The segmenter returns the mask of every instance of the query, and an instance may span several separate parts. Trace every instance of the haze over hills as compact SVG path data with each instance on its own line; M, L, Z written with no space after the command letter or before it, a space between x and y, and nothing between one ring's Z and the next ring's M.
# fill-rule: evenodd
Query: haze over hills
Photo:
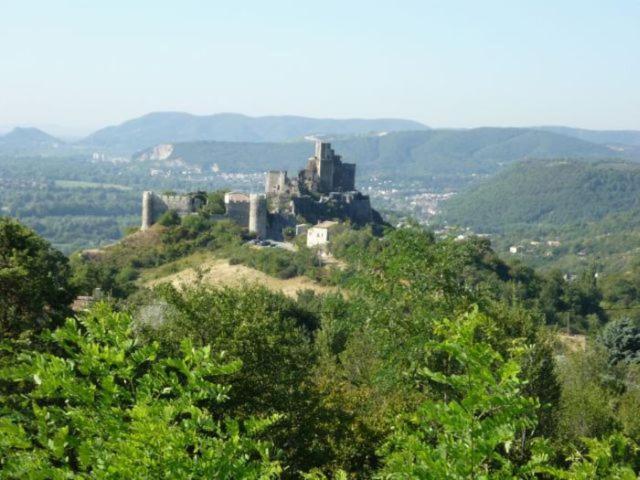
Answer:
M359 175L382 175L394 178L414 178L455 175L490 174L496 172L501 166L528 158L604 158L623 157L622 153L608 147L553 133L528 129L506 128L480 128L468 130L434 130L394 132L383 135L367 135L351 137L338 137L331 140L336 150L347 161L357 163ZM313 144L307 141L280 143L251 143L205 142L177 143L143 151L134 156L135 160L169 162L178 161L207 170L211 168L222 171L235 173L261 171L273 169L286 169L293 173L303 167L303 161L312 154Z
M4 153L17 154L25 153L42 152L48 151L53 149L57 149L64 146L66 143L36 128L17 127L0 137L0 151Z
M349 157L374 173L393 171L396 165L402 165L403 169L415 169L418 175L435 173L442 174L458 173L462 170L477 173L491 173L500 164L528 158L585 157L640 159L640 131L595 131L567 127L432 129L419 122L401 119L320 119L286 115L257 117L228 113L199 116L180 112L156 112L99 130L79 141L66 143L38 129L30 128L17 128L0 138L0 153L15 154L57 155L98 151L110 154L129 156L161 144L175 144L175 153L172 158L181 158L187 162L206 166L214 163L226 171L252 171L286 167L290 169L299 169L299 158L312 148L302 142L307 137L318 136L331 139ZM295 143L289 146L278 144Z
M417 121L398 119L319 119L295 116L276 116L254 117L232 113L224 113L202 116L179 112L156 112L112 126L97 131L80 142L81 144L130 152L150 147L159 143L174 142L206 141L253 142L280 142L298 139L308 135L329 134L347 135L404 130L422 130L429 128Z
M634 130L593 130L574 128L563 126L541 126L533 128L540 130L547 131L564 135L595 143L609 145L622 145L640 147L640 131Z

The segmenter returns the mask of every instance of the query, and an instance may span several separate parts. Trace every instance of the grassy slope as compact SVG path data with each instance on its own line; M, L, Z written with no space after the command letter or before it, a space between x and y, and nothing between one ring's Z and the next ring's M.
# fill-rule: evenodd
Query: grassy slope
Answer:
M167 282L177 287L184 285L189 285L199 281L207 284L219 286L237 286L251 284L258 284L274 291L280 291L289 296L295 297L298 291L307 290L312 290L317 293L325 293L333 290L333 288L321 285L307 277L301 276L285 279L274 278L263 272L241 265L230 265L228 258L220 258L207 252L199 252L156 268L141 271L140 284L146 287L151 287Z

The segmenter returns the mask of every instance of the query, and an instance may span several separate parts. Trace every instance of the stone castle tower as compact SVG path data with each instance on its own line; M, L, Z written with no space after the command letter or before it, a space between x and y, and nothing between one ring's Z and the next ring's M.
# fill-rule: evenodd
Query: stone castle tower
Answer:
M248 229L250 233L255 233L257 237L264 239L267 235L267 203L265 195L251 194L249 204L249 218Z
M340 156L335 154L330 143L317 141L315 145L315 155L309 159L306 169L301 174L304 178L308 186L309 190L321 193L352 191L355 190L355 164L343 163Z
M153 222L153 192L149 191L143 191L142 201L141 230L146 230L152 226Z

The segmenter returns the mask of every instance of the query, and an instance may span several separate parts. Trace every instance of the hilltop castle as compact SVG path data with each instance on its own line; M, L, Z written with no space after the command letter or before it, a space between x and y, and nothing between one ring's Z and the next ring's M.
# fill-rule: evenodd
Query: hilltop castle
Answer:
M327 220L348 220L356 224L381 223L380 215L371 208L370 199L355 189L355 164L342 162L341 157L334 152L329 143L317 141L315 147L315 155L309 158L305 169L300 170L296 178L289 178L286 171L271 171L267 173L265 184L265 194L261 195L238 192L228 192L224 198L226 213L220 217L230 218L261 238L282 239L283 229L301 223L316 223ZM159 195L152 192L143 192L142 229L148 229L166 210L174 210L181 215L195 213L206 201L206 195L202 192L191 193L183 195Z
M355 190L355 164L343 163L340 156L335 154L329 143L317 141L315 147L315 155L309 159L306 168L300 171L297 178L293 181L288 178L286 171L270 171L267 175L265 189L267 195L285 195L314 193L327 194L333 192L346 192Z

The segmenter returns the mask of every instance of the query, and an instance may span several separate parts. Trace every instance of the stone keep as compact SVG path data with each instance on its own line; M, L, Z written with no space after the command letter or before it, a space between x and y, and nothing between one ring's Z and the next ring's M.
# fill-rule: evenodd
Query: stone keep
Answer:
M315 146L315 155L309 159L306 169L300 173L300 177L303 177L309 190L321 193L352 191L355 190L355 164L343 163L340 156L335 154L330 143L318 141Z
M286 171L271 171L267 173L265 185L265 192L269 197L283 195L299 196L304 193L314 193L327 194L333 192L350 192L355 190L355 176L356 166L352 163L343 163L340 156L335 154L330 143L318 141L315 145L315 155L309 158L305 169L299 171L297 178L289 179Z

